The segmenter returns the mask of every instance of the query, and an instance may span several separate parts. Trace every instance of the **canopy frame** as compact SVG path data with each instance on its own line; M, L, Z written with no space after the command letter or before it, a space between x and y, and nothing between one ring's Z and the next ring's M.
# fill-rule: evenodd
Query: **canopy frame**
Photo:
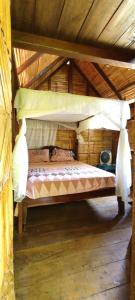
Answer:
M34 118L59 122L63 124L63 121L72 122L79 122L79 126L76 129L78 139L80 139L80 133L86 129L99 129L103 128L115 130L120 130L116 163L116 189L117 195L122 197L123 201L127 201L130 192L131 180L131 156L127 128L126 130L127 121L130 117L130 108L127 101L120 100L106 99L94 97L75 95L67 93L59 93L47 91L41 91L26 89L23 88L18 90L15 100L15 107L17 110L17 116L18 120L22 120L22 124L18 135L16 138L16 142L13 154L13 186L15 193L15 201L21 201L25 198L28 169L28 152L25 134L26 134L26 125L25 118ZM23 156L21 160L19 158L20 152L23 148Z

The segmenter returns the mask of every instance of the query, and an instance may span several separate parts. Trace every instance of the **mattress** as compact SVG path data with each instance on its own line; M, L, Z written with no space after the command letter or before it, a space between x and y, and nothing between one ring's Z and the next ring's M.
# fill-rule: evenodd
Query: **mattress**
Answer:
M115 175L109 172L100 169L90 165L77 161L72 161L70 162L62 162L36 163L30 164L28 174L26 196L32 199L36 199L46 197L63 195L70 194L81 193L96 190L115 187Z

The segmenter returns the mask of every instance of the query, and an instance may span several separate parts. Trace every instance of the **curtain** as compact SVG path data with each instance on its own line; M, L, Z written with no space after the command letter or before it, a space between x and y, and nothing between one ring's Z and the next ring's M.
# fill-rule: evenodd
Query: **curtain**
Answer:
M47 121L35 120L28 119L26 120L27 130L26 136L27 144L29 149L40 148L44 146L55 145L57 131L58 125L59 124Z
M126 101L123 101L121 105L121 109L120 128L120 134L119 138L117 154L116 163L116 190L117 194L121 196L124 202L128 200L128 195L130 194L131 180L131 154L129 142L128 137L128 133L126 128L127 122L127 112Z
M27 175L28 173L28 154L26 138L25 136L26 132L26 123L24 118L22 121L22 122L19 133L16 138L16 141L13 153L13 171L12 169L13 176L13 180L14 200L16 201L22 201L24 198L26 194Z

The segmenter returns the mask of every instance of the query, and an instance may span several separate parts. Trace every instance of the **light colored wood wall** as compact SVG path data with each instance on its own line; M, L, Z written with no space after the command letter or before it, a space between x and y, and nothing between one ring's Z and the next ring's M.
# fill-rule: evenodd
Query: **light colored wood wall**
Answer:
M13 268L13 208L11 174L11 156L12 152L11 141L11 134L12 130L11 125L11 42L10 13L10 0L6 0L4 1L0 1L0 73L1 77L0 86L0 299L13 300L14 298Z
M100 161L100 152L104 150L111 150L113 155L113 162L115 162L116 154L116 149L114 149L113 144L114 136L114 132L110 130L88 130L82 133L85 143L83 144L79 144L78 151L79 160L96 166Z
M57 146L67 149L75 149L76 137L76 135L75 131L71 130L58 129L56 139L56 146Z

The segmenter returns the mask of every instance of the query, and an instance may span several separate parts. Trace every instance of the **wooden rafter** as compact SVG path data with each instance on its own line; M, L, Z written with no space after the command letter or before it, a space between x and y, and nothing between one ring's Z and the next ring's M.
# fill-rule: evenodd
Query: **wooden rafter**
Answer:
M135 63L134 58L135 56L134 51L129 50L113 49L99 48L91 46L88 46L71 42L49 38L44 36L36 35L30 33L26 33L17 31L12 31L12 35L13 45L15 47L29 50L38 51L45 53L53 54L65 57L76 59L93 62L100 64L106 64L119 67L130 68L135 68Z
M12 58L12 71L13 75L12 73L13 77L13 84L12 91L14 97L15 95L14 94L14 90L17 90L18 89L20 85L18 76L17 71L16 62L14 53L13 51Z
M24 87L26 88L30 88L31 87L39 80L40 80L40 78L46 74L52 67L58 63L61 59L59 56L58 58L57 58L53 61L52 62L47 64L44 69L43 69L38 73L27 83L26 83Z
M135 87L135 81L134 81L130 83L129 83L123 87L119 89L119 92L122 92L129 88L134 87Z
M68 75L68 93L72 93L73 92L72 79L72 69L73 65L72 61L69 62Z
M83 72L81 68L75 63L77 62L74 62L74 65L77 70L86 81L88 85L87 88L88 91L88 86L91 88L98 97L102 97L98 90L96 88L90 81Z
M32 64L43 55L43 53L39 53L37 52L29 58L21 65L17 68L17 74L19 75L21 73Z
M67 59L59 57L60 58L56 59L55 63L52 65L51 63L49 68L48 66L48 69L39 79L36 85L35 86L36 89L42 88L41 87L48 79L50 82L51 77L61 68L63 67L63 65L67 63ZM50 84L48 81L49 87L50 90Z
M101 76L103 79L111 89L113 92L118 98L118 99L122 99L122 97L119 91L117 91L117 90L113 84L102 69L101 69L99 65L95 63L93 63L94 66L96 70Z

